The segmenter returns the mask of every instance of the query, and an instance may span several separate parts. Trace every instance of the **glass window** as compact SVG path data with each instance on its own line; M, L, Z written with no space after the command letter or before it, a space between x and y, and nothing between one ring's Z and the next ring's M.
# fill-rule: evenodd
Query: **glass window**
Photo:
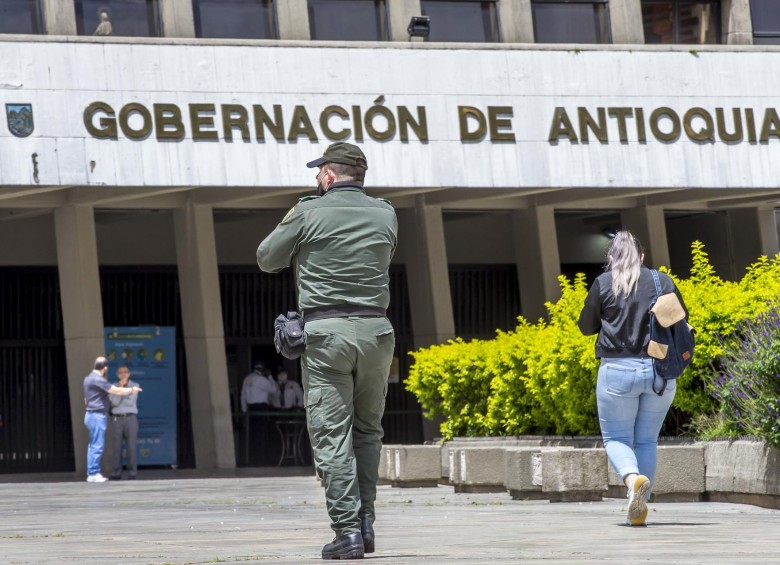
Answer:
M276 39L273 0L193 0L193 7L196 36L206 38Z
M19 34L39 34L43 33L43 28L40 7L38 0L0 0L0 33Z
M161 28L157 0L76 0L75 4L77 31L78 35L104 35L146 37L156 37L161 35Z
M496 42L500 41L496 3L492 1L458 0L421 0L421 7L422 15L431 17L430 33L427 41L454 42Z
M383 0L309 0L308 4L311 38L317 40L339 40L378 41L387 40L388 36L387 27L386 8Z
M533 0L532 12L535 42L540 43L579 43L594 44L611 43L610 35L607 5L606 0Z
M642 0L642 12L645 40L645 44L720 44L720 2L707 0Z
M780 3L776 0L751 0L750 7L754 40L754 44L758 45L767 44L780 44Z

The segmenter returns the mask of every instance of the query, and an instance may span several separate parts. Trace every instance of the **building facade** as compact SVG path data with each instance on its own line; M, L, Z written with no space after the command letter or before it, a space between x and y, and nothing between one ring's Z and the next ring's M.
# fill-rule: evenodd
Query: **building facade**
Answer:
M691 241L702 240L720 276L736 280L758 256L777 254L780 190L780 118L777 110L780 6L761 0L702 1L394 0L159 1L18 0L0 4L0 100L6 115L0 136L0 471L83 470L86 441L81 383L103 346L104 326L161 325L177 327L179 465L227 469L242 463L236 413L240 382L255 357L273 357L271 327L275 315L295 306L290 274L264 275L254 265L254 250L299 197L312 193L315 175L303 165L335 140L359 143L369 157L368 193L390 199L398 211L400 238L394 262L391 318L398 332L398 349L388 394L387 439L414 442L436 434L403 386L412 350L457 337L490 337L496 329L512 329L519 314L533 321L545 315L544 301L557 299L559 274L599 273L611 231L627 226L644 241L648 263L688 274Z

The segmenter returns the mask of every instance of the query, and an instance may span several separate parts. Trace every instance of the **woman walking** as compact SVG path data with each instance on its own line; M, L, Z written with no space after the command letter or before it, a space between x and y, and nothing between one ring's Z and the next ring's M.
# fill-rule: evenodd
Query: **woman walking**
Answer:
M627 487L629 500L627 524L633 526L645 525L647 514L647 502L656 471L658 435L676 392L676 381L672 380L662 387L662 379L655 375L652 361L647 352L650 330L649 305L656 292L652 271L643 265L644 253L639 241L628 231L619 231L613 240L608 252L607 270L595 280L588 294L577 325L585 336L598 333L595 356L601 360L596 391L599 419L604 444L610 462ZM659 273L662 294L675 292L684 308L684 303L672 280L665 274Z

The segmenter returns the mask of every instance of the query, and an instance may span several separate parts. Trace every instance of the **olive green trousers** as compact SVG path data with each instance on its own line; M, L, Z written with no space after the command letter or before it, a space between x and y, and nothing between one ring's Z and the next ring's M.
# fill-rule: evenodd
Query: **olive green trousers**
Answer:
M318 320L305 323L306 349L302 357L302 372L308 430L314 454L314 462L324 481L327 510L331 520L331 527L337 536L360 531L361 517L375 518L374 505L383 432L381 420L384 411L387 382L395 345L395 337L390 321L382 317L350 317Z

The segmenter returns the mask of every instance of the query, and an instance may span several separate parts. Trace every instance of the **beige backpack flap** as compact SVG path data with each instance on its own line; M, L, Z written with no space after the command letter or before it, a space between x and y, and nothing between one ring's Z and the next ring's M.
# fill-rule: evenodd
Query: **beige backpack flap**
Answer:
M661 326L666 328L684 319L685 319L685 312L676 294L674 292L660 295L655 304L650 311L655 315L656 319Z
M657 342L651 339L648 344L647 351L648 355L656 359L665 359L668 351L668 345Z

